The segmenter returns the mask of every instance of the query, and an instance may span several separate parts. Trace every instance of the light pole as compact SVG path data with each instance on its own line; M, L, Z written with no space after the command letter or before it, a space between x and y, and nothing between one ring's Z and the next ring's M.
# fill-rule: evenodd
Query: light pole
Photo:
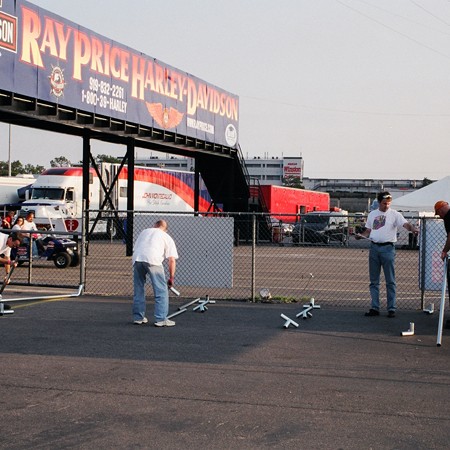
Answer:
M9 135L8 152L8 176L11 177L11 124L9 124Z

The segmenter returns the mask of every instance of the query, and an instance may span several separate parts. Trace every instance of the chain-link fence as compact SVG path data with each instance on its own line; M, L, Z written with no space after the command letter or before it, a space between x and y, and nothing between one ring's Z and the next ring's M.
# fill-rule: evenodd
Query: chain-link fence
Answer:
M66 289L72 290L78 288L82 283L83 275L81 261L81 235L73 233L39 230L39 232L32 230L28 231L22 230L0 230L14 240L19 236L22 242L19 246L14 245L9 258L17 263L11 275L10 285L8 291L13 288L20 292L21 288L31 288L25 291L42 292L49 289L55 289L60 292Z
M368 258L370 243L367 239L356 240L355 235L364 230L365 216L330 214L295 222L296 217L279 213L275 219L261 213L247 214L229 214L155 213L124 213L109 215L103 212L103 219L111 222L109 228L114 233L92 233L88 244L85 292L89 294L131 296L133 292L131 254L133 241L141 230L152 225L160 217L168 221L170 234L176 242L179 254L175 283L182 296L188 298L209 296L214 299L231 299L273 301L302 301L314 297L317 302L349 307L368 307L370 302L369 291ZM411 218L421 231L418 239L404 229L399 230L396 251L397 302L399 308L423 308L426 304L439 302L443 267L440 255L446 237L443 223L439 218ZM386 295L382 275L380 297L385 307Z

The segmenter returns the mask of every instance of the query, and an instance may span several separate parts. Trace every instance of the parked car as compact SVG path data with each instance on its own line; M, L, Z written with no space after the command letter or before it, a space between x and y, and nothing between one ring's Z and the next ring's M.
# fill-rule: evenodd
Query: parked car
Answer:
M296 223L292 232L292 243L297 244L305 242L310 243L319 243L328 244L332 241L338 241L345 245L348 238L348 215L347 211L333 212L324 211L324 212L315 211L305 215Z

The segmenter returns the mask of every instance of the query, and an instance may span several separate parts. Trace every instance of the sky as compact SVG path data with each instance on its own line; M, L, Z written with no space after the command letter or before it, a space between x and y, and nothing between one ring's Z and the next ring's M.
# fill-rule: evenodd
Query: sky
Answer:
M162 1L144 0L31 0L37 5L103 35L239 96L239 142L245 158L262 157L303 156L305 177L315 178L439 179L450 174L450 0L166 0ZM63 155L73 162L82 160L82 140L78 138L12 126L10 138L8 125L0 122L0 160L7 161L10 151L12 160L48 167L51 159ZM93 154L123 155L126 150L119 146L92 141ZM136 156L148 157L148 150L139 149Z

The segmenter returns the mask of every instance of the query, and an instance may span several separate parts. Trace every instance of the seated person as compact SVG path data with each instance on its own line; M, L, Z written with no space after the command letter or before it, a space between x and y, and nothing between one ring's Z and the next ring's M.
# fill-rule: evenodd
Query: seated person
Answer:
M4 264L6 275L4 279L4 283L9 283L8 276L11 268L11 264L17 265L17 262L11 262L10 255L11 257L11 248L16 248L20 246L22 239L17 233L12 233L8 235L0 233L0 264ZM4 304L4 310L7 310L11 309L9 305Z
M15 212L10 210L9 212L8 210L6 216L2 218L2 228L9 229L11 229L13 223L13 219L15 214Z
M38 250L39 256L45 251L45 247L42 241L42 236L37 232L38 230L36 225L34 221L34 213L30 211L27 214L24 222L21 229L25 231L34 231L37 233L23 233L23 236L29 237L31 236L35 240Z
M24 225L24 218L21 216L19 216L15 221L13 226L12 226L11 230L16 232L23 237L26 237L20 233L20 230L22 230L22 226Z

